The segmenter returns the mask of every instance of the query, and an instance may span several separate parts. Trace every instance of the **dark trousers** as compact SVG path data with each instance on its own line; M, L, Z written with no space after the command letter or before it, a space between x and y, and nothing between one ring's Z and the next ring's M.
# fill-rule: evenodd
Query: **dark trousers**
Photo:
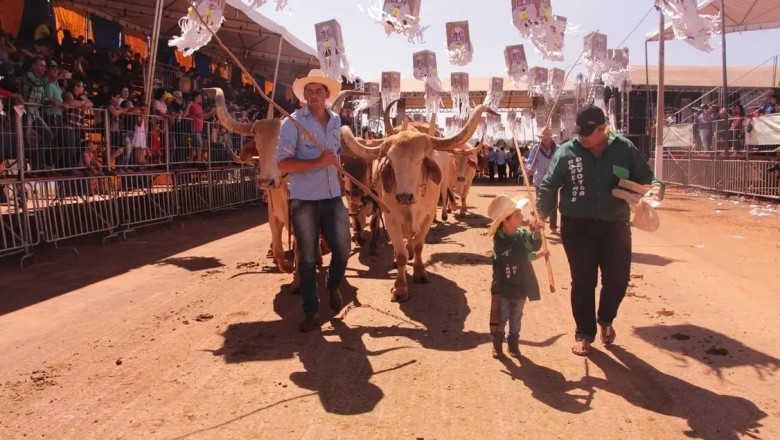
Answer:
M603 221L587 219L577 219L562 215L561 237L570 267L572 281L571 296L571 306L576 325L575 337L590 342L595 340L597 322L609 326L616 316L620 304L625 295L630 276L631 254L631 229L628 221ZM595 291L599 269L601 273L601 290L598 310L596 314Z
M495 162L488 162L488 171L489 181L493 181L494 180L495 168L496 165Z
M497 168L498 180L503 182L506 178L506 164L497 164Z

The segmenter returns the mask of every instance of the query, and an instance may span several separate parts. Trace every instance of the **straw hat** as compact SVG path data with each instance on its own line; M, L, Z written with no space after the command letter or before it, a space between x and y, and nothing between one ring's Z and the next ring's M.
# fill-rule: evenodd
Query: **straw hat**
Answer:
M546 138L552 138L554 135L552 129L548 126L544 126L541 131L538 132L536 136L543 139Z
M490 236L494 236L502 221L517 210L523 211L529 203L528 198L521 198L513 199L509 196L505 194L501 194L492 200L488 208L488 215L493 221L490 226L488 233Z
M309 84L315 83L324 85L330 91L330 96L335 97L341 90L341 83L326 76L322 70L318 69L312 69L306 77L296 79L293 84L293 92L296 97L302 104L306 103L304 96L304 88Z

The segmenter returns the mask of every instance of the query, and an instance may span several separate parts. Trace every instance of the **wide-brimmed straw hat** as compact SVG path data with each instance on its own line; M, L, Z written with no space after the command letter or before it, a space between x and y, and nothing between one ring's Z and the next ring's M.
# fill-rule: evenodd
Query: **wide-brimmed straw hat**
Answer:
M538 132L536 136L540 138L550 138L554 137L553 131L552 131L551 127L547 126L545 126Z
M312 69L306 77L296 79L293 84L293 92L296 97L302 104L306 103L304 96L304 89L309 84L315 83L324 85L329 91L331 97L335 97L341 90L341 83L325 75L323 71L319 69Z
M488 208L488 215L493 221L490 226L488 232L489 236L494 236L502 221L512 214L514 211L518 210L523 211L528 205L530 201L526 198L516 198L514 199L504 193L495 197L491 202Z

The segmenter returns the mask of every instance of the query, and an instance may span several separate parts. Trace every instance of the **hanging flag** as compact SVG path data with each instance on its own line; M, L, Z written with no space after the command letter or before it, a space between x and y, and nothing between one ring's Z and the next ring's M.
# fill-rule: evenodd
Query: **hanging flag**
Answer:
M616 87L621 91L623 91L625 87L630 85L630 76L629 55L628 48L623 48L619 49L608 49L609 69L600 76L606 87Z
M720 33L720 13L718 16L704 15L699 15L696 0L655 0L655 5L660 8L665 15L671 18L675 39L679 40L683 40L700 50L707 52L711 52L713 48L709 43L710 37Z
M601 75L609 69L609 61L607 51L607 36L596 32L591 32L584 37L584 48L583 57L585 61L589 81L594 82L601 77Z
M453 111L456 122L463 123L469 116L471 112L471 103L469 93L469 77L468 73L462 72L451 73L451 94L453 105Z
M553 15L552 11L551 0L511 0L513 24L519 31L522 38L531 40L537 51L546 59L553 61L563 61L563 41L566 30L567 18Z
M533 67L530 69L529 84L529 95L539 97L549 98L548 91L548 76L549 72L547 68L539 67Z
M317 44L318 56L321 70L329 77L337 81L342 81L342 75L349 81L353 81L353 76L350 71L349 62L346 55L340 25L335 19L315 24L315 29Z
M381 81L381 86L382 108L386 109L391 102L398 100L401 96L401 89L400 84L401 80L401 76L400 72L389 71L387 72L382 72ZM390 117L395 118L397 111L394 105L390 111Z
M564 87L565 71L559 68L550 69L550 75L549 73L550 80L549 84L548 89L549 98L553 101L557 100Z
M514 86L519 87L520 83L526 80L528 72L528 66L524 47L521 43L520 45L507 46L504 51L506 70L507 75Z
M531 40L538 52L546 59L557 62L563 61L564 57L563 53L564 41L567 24L567 18L559 16L553 16L552 20L545 21L540 27L540 31L532 33Z
M377 119L380 117L379 113L380 93L380 84L373 82L367 82L362 85L362 91L369 93L369 95L363 96L361 98L354 100L354 110L355 114L359 114L367 110L369 111L368 119Z
M495 111L499 111L498 110L500 106L500 102L503 96L503 78L499 77L492 77L488 88L487 95L483 103L485 105Z
M490 113L486 115L486 129L487 131L485 136L487 144L491 144L498 140L503 138L505 129L501 121L501 116L498 114L494 114Z
M468 64L472 61L473 47L470 38L469 26L468 21L460 21L456 22L449 22L445 24L447 39L447 45L450 64L462 66Z
M219 30L224 20L223 16L225 4L225 0L200 0L196 2L194 0L192 4L188 9L188 14L180 19L178 23L181 29L181 36L171 38L167 44L172 47L177 47L186 56L190 56L196 51L210 42L212 35L209 29L215 33ZM199 13L203 20L198 17Z
M425 88L426 116L429 120L433 113L438 113L441 103L441 94L445 93L442 83L438 75L436 59L436 54L428 50L413 53L413 74L415 78L424 82Z
M410 43L423 42L424 37L423 33L429 26L420 27L420 14L421 0L385 0L383 1L376 1L370 5L366 13L376 22L383 26L387 35L396 34L406 35ZM358 8L363 11L362 6L358 5Z
M519 30L522 37L528 40L531 36L533 27L539 25L539 12L536 0L511 0L513 23L515 27Z

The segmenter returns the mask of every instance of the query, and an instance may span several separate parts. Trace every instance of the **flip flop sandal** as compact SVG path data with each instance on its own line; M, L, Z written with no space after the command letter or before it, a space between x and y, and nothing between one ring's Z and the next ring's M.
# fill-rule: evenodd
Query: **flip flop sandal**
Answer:
M600 337L602 342L606 345L612 344L616 337L616 333L612 325L606 326L601 326Z
M578 340L571 348L572 353L578 356L588 356L590 351L590 343L584 340Z

